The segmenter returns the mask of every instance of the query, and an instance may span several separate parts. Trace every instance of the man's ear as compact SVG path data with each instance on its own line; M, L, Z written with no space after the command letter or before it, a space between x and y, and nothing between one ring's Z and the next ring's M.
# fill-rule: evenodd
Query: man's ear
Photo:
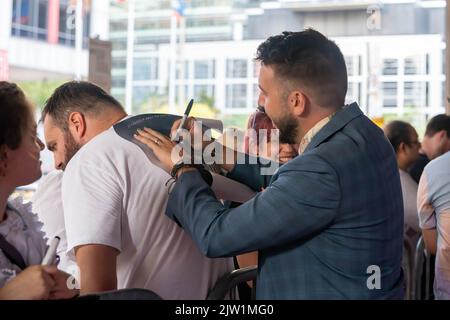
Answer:
M305 116L305 115L307 111L306 105L307 107L308 98L305 94L299 91L292 91L288 98L288 103L292 110L293 110L293 114L298 117L300 117Z
M85 135L87 127L86 123L86 119L82 113L78 112L73 112L69 114L68 123L69 130L72 134L76 141L80 141Z
M400 142L399 146L398 144L398 149L397 153L404 152L405 152L406 148L406 144L404 142Z
M446 131L444 131L444 138L446 142L446 149L449 150L450 150L450 137L448 136Z

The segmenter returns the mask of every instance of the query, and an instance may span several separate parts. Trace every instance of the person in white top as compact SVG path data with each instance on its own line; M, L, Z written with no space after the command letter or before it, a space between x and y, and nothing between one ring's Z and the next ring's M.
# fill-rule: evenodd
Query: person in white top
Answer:
M24 204L20 198L8 201L9 197L17 187L29 184L40 178L41 174L40 152L44 146L37 136L36 125L31 111L32 109L23 92L16 84L0 81L0 300L7 299L57 299L72 298L78 294L78 290L68 290L67 283L69 275L57 269L56 265L48 266L40 265L47 249L46 243L43 232L41 231L42 225L37 219L36 215L32 213L30 204Z
M43 224L42 230L45 232L47 239L52 239L59 236L60 240L57 251L59 258L58 268L66 272L75 276L77 275L77 267L75 259L67 254L67 239L65 229L61 190L62 186L62 180L63 172L59 170L53 170L40 180L38 187L32 199L32 204L33 212L37 214L39 219Z
M151 164L145 154L137 145L120 137L111 126L128 117L120 104L96 85L86 82L69 82L59 87L49 99L43 111L44 132L48 149L53 151L56 169L63 169L62 196L69 254L74 254L80 270L81 293L86 293L134 287L152 290L165 299L204 299L219 277L233 270L232 259L210 259L203 256L189 235L164 214L169 192L165 184L170 176L157 166Z
M389 123L384 127L384 133L392 145L396 154L397 163L399 168L400 178L402 190L404 209L405 237L409 240L412 249L414 249L420 236L421 232L419 225L418 215L416 203L417 201L417 193L418 185L409 174L407 170L419 157L420 142L418 140L418 134L412 125L403 121L396 120Z
M420 226L423 232L423 237L426 249L431 254L436 256L435 266L434 293L436 300L450 300L450 197L450 151L447 152L433 160L426 166L419 182L417 207L419 214Z

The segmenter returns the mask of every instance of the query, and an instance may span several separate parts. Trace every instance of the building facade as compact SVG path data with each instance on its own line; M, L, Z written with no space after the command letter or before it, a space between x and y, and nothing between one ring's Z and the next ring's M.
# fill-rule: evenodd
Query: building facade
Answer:
M75 21L77 0L2 0L2 6L0 12L0 49L7 58L8 62L8 78L12 81L19 81L72 80L78 72L82 78L87 78L88 68L88 54L87 45L89 37L98 37L102 39L107 39L109 35L109 2L101 0L83 0L83 13L82 17L83 41L81 53L77 53L75 46L75 36L76 30ZM74 63L79 59L80 63Z
M257 46L269 36L287 30L301 30L310 26L322 32L336 41L345 55L349 77L348 101L356 100L369 117L409 117L413 121L422 122L435 114L444 112L444 57L445 1L369 1L339 1L281 0L276 1L186 0L184 4L185 28L177 34L184 37L185 42L177 47L176 96L179 104L191 97L198 100L207 95L222 115L245 115L255 108L258 94L257 83L258 66L253 60ZM170 43L172 10L171 1L157 0L151 2L135 0L132 91L133 112L149 112L168 95L172 47ZM126 85L128 11L126 2L111 0L110 39L113 44L113 92L121 101L125 101Z

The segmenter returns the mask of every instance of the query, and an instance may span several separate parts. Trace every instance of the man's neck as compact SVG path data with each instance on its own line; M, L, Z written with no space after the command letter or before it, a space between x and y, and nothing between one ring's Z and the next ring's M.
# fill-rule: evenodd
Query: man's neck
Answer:
M308 121L304 121L300 122L299 127L297 139L297 143L300 144L302 140L311 129L313 128L320 122L326 118L331 116L335 114L337 112L335 111L331 112L326 112L318 114L311 118L306 120Z
M127 114L125 113L115 113L102 118L99 120L94 118L90 120L89 126L90 128L89 132L85 137L85 141L82 143L84 144L88 142L98 135L112 127L115 124L127 116Z
M398 159L397 157L397 160L398 168L406 172L410 165L410 163L406 161L401 160L403 159Z
M112 122L111 126L119 122L124 119L124 118L128 116L128 114L126 113L120 113L122 114L118 114L113 120L113 124Z

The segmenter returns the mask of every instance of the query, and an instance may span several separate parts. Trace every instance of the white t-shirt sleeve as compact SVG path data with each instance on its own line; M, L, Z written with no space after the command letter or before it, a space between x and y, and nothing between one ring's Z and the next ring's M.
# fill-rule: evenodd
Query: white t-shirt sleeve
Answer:
M417 208L420 226L421 229L434 229L437 225L437 221L434 207L431 200L433 196L430 189L430 176L428 170L428 165L424 170L420 179L417 196Z
M65 171L63 179L62 192L63 204L67 237L67 250L70 255L74 254L73 249L78 246L90 244L99 244L109 246L121 251L121 221L123 192L120 186L119 177L114 175L115 169L107 170L105 166L93 165L93 161L87 161L86 157L78 157L71 160Z

